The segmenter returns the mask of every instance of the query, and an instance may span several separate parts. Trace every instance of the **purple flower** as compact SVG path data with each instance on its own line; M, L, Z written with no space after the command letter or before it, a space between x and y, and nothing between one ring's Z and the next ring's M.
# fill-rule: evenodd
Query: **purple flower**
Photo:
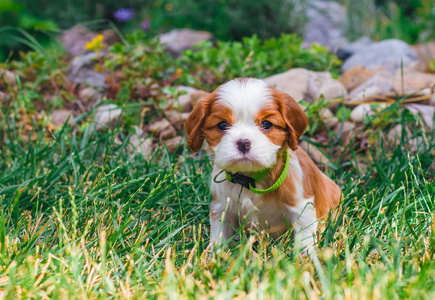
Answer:
M144 20L146 21L141 22L140 26L142 30L143 29L145 31L149 30L150 28L150 21L148 20Z
M116 11L113 14L117 21L121 23L128 21L134 18L135 14L133 9L131 8L121 8Z

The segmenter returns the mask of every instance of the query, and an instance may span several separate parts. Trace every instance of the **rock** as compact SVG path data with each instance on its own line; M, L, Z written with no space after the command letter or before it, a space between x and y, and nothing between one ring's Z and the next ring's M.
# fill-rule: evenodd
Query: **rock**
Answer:
M187 119L189 112L180 112L176 110L168 110L164 112L165 116L174 127L178 130L180 130L184 128L184 124Z
M303 37L304 41L303 45L306 47L313 42L329 47L330 51L332 52L336 50L337 46L345 40L344 30L347 18L346 17L346 12L343 6L336 2L330 1L310 1L307 6L306 11L307 20L308 19Z
M363 66L359 65L358 65L351 68L346 72L340 76L339 80L344 86L348 91L350 91L360 85L371 77L374 73L373 71L369 70Z
M361 65L369 69L379 66L384 66L388 71L394 72L401 67L402 61L404 66L410 65L410 63L418 60L417 54L412 50L410 46L401 40L393 39L389 39L364 47L363 47L343 63L342 68L344 72L357 65Z
M91 87L85 87L79 91L78 95L81 100L86 103L91 102L95 102L99 101L102 97L102 95L95 89Z
M314 102L323 95L325 101L329 101L338 98L342 98L347 97L347 91L345 87L337 80L333 79L331 73L327 72L310 72L308 83L307 100L310 102ZM338 102L334 103L329 106L334 111L338 106Z
M86 44L96 37L99 33L92 32L84 26L80 25L76 25L63 33L60 37L62 43L67 53L71 54L76 56L84 53L88 50L85 49ZM121 39L116 31L112 29L101 31L104 38L103 40L104 44L108 45L112 45L117 42L121 42Z
M358 51L362 48L370 45L374 43L370 38L363 36L365 37L362 37L356 41L352 42L346 42L341 45L338 49L336 54L339 59L344 61L345 60Z
M393 81L394 77L392 73L386 70L380 70L367 80L356 88L351 91L349 95L350 97L349 102L357 102L366 100L377 95L384 95L392 92L393 88Z
M63 126L68 119L68 124L69 123L71 123L73 119L73 116L71 111L67 110L53 110L53 111L50 116L51 118L51 123L56 126Z
M403 128L401 124L398 124L392 128L389 132L387 136L388 141L389 141L393 142L395 146L399 145L401 141ZM405 134L410 137L411 133L409 129L405 127Z
M1 91L0 92L0 101L4 101L8 96L7 94Z
M176 135L176 131L175 129L167 119L163 118L159 120L155 120L148 125L147 127L147 131L154 134L159 137L160 140L163 140L172 138Z
M405 107L407 109L414 113L419 114L420 114L421 117L424 124L428 130L433 130L434 126L434 119L435 107L433 106L418 104L413 103L411 104L406 104Z
M109 46L113 45L113 44L122 42L122 40L117 31L113 29L106 29L101 32L104 38L103 40L104 44L105 44Z
M334 128L338 123L339 122L337 117L335 117L331 110L327 108L322 108L319 113L322 118L323 122L330 128Z
M366 116L370 116L375 115L377 109L381 108L382 109L386 107L388 105L385 103L380 103L378 104L361 104L356 106L352 111L350 115L350 119L354 122L362 122Z
M191 94L197 91L197 90L191 87L181 86L175 87L177 88L177 92L179 92L183 91L185 94L178 96L177 102L175 99L170 99L169 102L171 103L175 103L177 110L179 107L182 112L189 112L193 109L192 108Z
M431 42L424 44L420 44L412 46L412 48L417 54L420 60L426 63L426 64L434 60L435 60L435 42Z
M329 163L329 159L315 146L305 141L301 141L300 140L299 145L316 163Z
M85 50L85 45L97 36L97 34L91 31L84 26L76 25L62 34L60 38L67 53L74 55L78 55L82 54Z
M333 131L337 138L342 142L344 146L348 145L351 141L352 140L353 130L355 127L354 123L348 122L344 122L338 124Z
M150 132L156 132L164 130L172 125L170 123L167 119L163 118L161 119L152 121L147 127L147 131Z
M129 137L129 143L130 143L128 147L130 151L135 152L141 153L145 157L150 155L152 151L152 138L150 137L146 138L142 136L143 132L140 128L136 126L135 129L136 129L136 133Z
M332 78L331 74L328 72L317 72L311 71L301 68L295 68L283 73L278 74L264 79L265 82L273 86L279 90L288 94L294 98L298 102L304 99L309 102L314 102L322 95L324 96L326 101L328 101L338 97L347 96L347 92L343 85L338 81Z
M305 98L306 98L308 89L308 81L310 77L310 71L306 69L300 68L295 68L288 71L271 76L264 79L265 82L279 90L288 94L292 97L298 102Z
M176 135L176 131L174 127L174 126L171 125L163 130L159 131L159 139L162 140L167 140L172 138Z
M196 105L196 104L200 99L209 95L211 93L204 91L199 90L194 92L191 95L191 101L192 107Z
M95 129L97 130L101 130L106 128L109 126L113 125L117 122L118 118L122 113L122 109L118 108L117 105L113 104L109 104L107 105L103 105L96 108L96 113L94 119Z
M175 55L179 55L184 50L192 48L194 44L213 39L213 35L211 33L204 31L197 31L189 29L174 29L169 32L165 33L159 35L158 38L163 45L164 45L166 49Z
M4 69L0 69L0 87L8 88L12 88L16 86L16 81L15 74L12 72L8 70Z
M376 96L379 96L384 94L383 90L380 87L376 86L370 86L365 89L351 97L348 102L367 102L372 100L376 98Z
M409 141L410 150L413 154L414 153L418 152L419 148L421 148L421 144L422 145L425 143L422 136L419 136L414 138L410 140Z
M400 95L411 94L419 91L425 88L431 87L435 86L435 74L431 74L418 72L410 72L412 73L397 74L397 72L393 82L393 87L394 91Z
M68 70L68 78L71 82L93 86L102 88L106 88L105 77L103 73L95 71L94 67L95 61L98 56L96 53L90 52L80 56L75 57L72 61L70 66Z
M182 140L182 138L181 136L177 136L175 137L165 141L164 144L165 144L167 148L170 153L174 153L177 148L178 144L179 146Z

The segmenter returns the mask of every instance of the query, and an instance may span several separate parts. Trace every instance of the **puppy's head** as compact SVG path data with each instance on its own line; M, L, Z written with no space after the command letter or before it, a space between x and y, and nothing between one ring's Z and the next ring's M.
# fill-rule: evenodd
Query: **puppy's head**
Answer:
M185 128L188 135L188 144L193 152L199 151L205 139L214 153L216 165L220 168L232 172L253 172L272 167L276 164L278 153L288 147L295 151L297 147L297 143L307 126L307 118L305 114L293 98L286 94L278 91L261 80L249 78L245 79L236 79L225 83L208 96L200 100L196 105L186 121Z

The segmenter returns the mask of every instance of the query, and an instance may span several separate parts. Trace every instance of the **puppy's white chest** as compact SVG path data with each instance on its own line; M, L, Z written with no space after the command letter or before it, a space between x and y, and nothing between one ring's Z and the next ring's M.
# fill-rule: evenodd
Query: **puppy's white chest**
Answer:
M260 195L254 194L239 185L227 181L219 183L212 182L212 191L215 197L211 207L212 211L224 209L228 217L236 219L237 228L253 229L261 231L264 230L273 236L271 237L277 237L287 230L287 223L285 219L285 212L283 207L278 207L275 200L265 195Z

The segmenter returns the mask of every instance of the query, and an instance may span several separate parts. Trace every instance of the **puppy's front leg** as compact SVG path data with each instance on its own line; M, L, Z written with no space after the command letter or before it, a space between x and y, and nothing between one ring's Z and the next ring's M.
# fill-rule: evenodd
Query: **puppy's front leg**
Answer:
M316 214L316 210L314 206L314 197L301 202L295 207L287 206L286 214L294 229L295 238L296 242L300 242L301 250L311 255L314 250L314 245L317 241L317 236L316 238L318 222Z
M237 224L237 215L235 215L223 201L213 200L211 204L211 208L210 221L211 226L210 249L213 250L217 246L228 240L234 235Z

